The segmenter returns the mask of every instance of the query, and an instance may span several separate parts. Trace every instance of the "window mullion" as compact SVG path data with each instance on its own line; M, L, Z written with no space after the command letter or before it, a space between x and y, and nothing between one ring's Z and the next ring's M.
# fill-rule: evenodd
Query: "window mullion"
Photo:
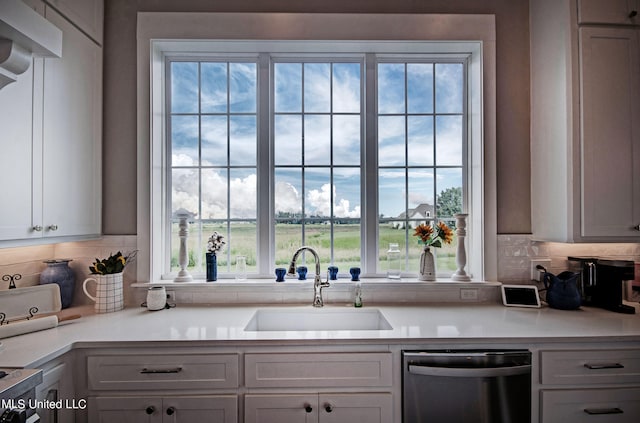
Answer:
M257 205L269 204L269 207L257 207L257 252L256 256L257 264L257 271L260 276L271 276L271 263L275 263L275 229L273 223L275 218L274 213L275 208L274 193L274 172L273 129L272 125L273 119L271 98L272 82L270 78L271 72L270 55L263 53L258 56L257 109L257 198Z
M362 275L375 275L377 271L379 242L378 235L378 177L377 116L377 109L376 100L377 96L376 85L376 58L374 54L369 53L365 55L363 70L364 99L362 103L361 118L364 118L363 133L361 139L363 140L361 152L361 205L361 239Z

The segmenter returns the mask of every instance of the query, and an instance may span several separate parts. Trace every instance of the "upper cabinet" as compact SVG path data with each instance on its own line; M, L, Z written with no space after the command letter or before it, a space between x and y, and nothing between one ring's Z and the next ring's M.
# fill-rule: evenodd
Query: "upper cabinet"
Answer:
M578 0L578 24L602 24L625 25L632 25L640 23L640 17L638 17L640 2L639 0Z
M639 27L634 24L636 18L632 17L636 1L622 0L542 0L530 3L531 57L531 130L532 224L534 239L565 242L639 242L640 238L640 67ZM627 19L613 20L624 8Z
M47 3L29 0L27 4L62 31L62 56L58 58L35 58L31 67L19 80L0 91L0 179L5 181L0 212L0 247L96 237L101 234L101 183L102 109L102 47L85 33L68 16L64 16Z

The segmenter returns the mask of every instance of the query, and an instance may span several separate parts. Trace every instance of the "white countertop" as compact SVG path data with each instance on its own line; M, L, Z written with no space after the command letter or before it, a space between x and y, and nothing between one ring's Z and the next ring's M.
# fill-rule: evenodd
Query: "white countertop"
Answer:
M63 310L66 314L82 313L83 317L51 329L0 340L0 367L27 367L41 364L77 346L103 346L107 343L164 342L190 342L194 344L217 343L250 345L276 341L280 345L331 341L336 344L354 342L377 344L414 344L427 341L512 342L599 341L603 338L610 340L640 342L640 306L636 304L636 315L625 315L594 308L583 307L580 311L565 311L546 308L537 309L510 308L500 305L429 304L420 306L376 305L366 306L360 310L378 308L394 329L389 330L325 331L270 331L266 332L244 331L245 327L257 309L267 307L247 306L222 307L218 306L184 306L158 311L149 311L143 308L129 308L118 312L96 315L87 307ZM348 306L328 305L325 309L334 309ZM312 309L311 305L304 305L291 307Z

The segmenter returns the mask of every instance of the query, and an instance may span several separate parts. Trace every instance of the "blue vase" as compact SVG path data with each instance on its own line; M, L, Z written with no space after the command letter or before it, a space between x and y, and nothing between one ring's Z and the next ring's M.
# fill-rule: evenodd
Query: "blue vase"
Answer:
M43 261L48 265L40 274L40 284L44 284L55 283L59 285L60 289L61 301L62 309L68 308L72 304L75 286L75 275L71 268L68 265L71 260L69 259L56 259Z
M217 258L216 254L212 253L206 253L206 281L217 281Z

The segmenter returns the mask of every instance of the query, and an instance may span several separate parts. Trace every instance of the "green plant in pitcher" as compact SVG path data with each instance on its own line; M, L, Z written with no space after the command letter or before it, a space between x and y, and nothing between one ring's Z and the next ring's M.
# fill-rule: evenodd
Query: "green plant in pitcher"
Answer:
M107 258L102 260L97 258L93 264L89 269L92 274L114 274L123 272L125 266L131 262L135 257L137 250L136 250L124 256L119 250L116 254L111 255Z

